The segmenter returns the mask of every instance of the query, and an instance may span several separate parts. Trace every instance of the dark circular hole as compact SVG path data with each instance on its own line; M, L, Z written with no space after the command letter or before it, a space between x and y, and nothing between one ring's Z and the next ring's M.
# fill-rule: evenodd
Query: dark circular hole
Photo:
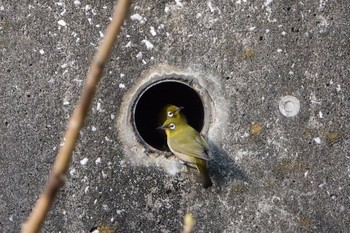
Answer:
M155 129L163 124L163 122L158 122L160 112L165 105L170 104L185 108L181 110L188 120L188 124L200 132L204 124L204 109L202 101L197 92L187 84L177 81L166 81L162 81L146 88L140 95L134 106L133 116L134 126L140 137L149 145L160 150L166 150L166 137L162 131Z

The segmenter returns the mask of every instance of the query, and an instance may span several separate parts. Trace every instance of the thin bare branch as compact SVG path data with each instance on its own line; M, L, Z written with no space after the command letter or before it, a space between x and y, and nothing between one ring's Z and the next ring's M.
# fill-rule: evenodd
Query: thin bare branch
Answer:
M112 21L107 28L104 39L91 64L90 69L87 75L87 79L78 103L70 119L64 138L64 144L59 151L47 184L35 205L28 219L22 226L22 233L33 233L39 231L52 204L58 191L64 184L64 178L69 167L73 151L79 136L79 134L91 105L98 84L102 76L104 67L107 63L111 53L112 49L128 11L130 3L130 0L119 0L115 7Z
M184 224L183 233L192 233L194 229L196 222L191 213L187 212L184 218Z

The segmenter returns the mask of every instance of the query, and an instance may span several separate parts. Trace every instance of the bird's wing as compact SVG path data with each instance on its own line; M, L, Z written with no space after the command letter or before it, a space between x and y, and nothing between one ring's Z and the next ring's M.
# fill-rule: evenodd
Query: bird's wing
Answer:
M208 145L201 135L196 132L196 134L187 134L189 135L193 135L193 137L173 137L169 139L169 143L172 145L176 145L176 148L172 147L172 150L179 153L202 159L207 160L209 159L208 154ZM189 128L189 130L193 130L195 129Z

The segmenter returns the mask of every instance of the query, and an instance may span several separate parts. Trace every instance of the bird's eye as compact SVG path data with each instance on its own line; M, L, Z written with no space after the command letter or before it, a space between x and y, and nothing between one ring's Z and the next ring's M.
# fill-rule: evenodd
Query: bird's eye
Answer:
M168 111L168 115L169 117L173 117L174 115L175 114L171 111Z
M170 129L173 130L174 130L176 126L174 125L176 124L171 123L169 126Z

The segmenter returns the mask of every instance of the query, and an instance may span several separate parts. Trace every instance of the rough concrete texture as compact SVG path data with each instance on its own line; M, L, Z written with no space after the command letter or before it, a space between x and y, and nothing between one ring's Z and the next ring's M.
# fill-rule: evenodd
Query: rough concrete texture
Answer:
M88 232L96 228L119 232L181 232L184 212L191 211L197 221L196 232L350 232L350 226L350 119L350 64L350 3L345 0L296 1L282 0L254 1L250 0L216 1L135 1L112 55L73 157L66 184L59 194L43 228L43 232ZM0 149L0 232L17 232L45 184L56 154L68 119L78 98L90 62L111 16L113 1L19 1L1 0L0 7L1 92ZM207 134L211 144L210 172L215 185L207 190L202 189L195 172L183 170L175 175L171 175L158 166L134 164L129 158L135 155L128 151L116 131L128 126L117 124L122 99L129 89L138 84L143 73L161 63L183 70L204 74L203 79L214 77L219 82L228 118L220 124L221 134ZM300 112L294 117L287 118L279 112L279 100L286 95L295 96L300 102ZM149 158L146 149L142 156ZM169 157L170 162L178 160Z

